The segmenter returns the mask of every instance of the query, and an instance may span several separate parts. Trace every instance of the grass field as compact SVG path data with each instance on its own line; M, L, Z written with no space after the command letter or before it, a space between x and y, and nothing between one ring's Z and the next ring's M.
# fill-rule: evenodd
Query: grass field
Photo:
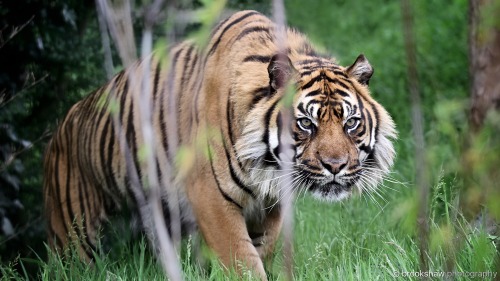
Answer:
M396 195L384 195L386 202L380 199L375 202L365 198L358 198L342 204L332 205L318 202L310 198L298 199L296 207L296 218L294 248L294 280L396 280L398 275L419 271L419 252L416 237L395 222L394 211L398 210L398 202L408 190ZM97 260L95 268L88 267L76 259L67 261L55 259L48 263L37 260L21 260L23 264L36 263L41 267L40 276L42 280L166 280L163 272L147 248L147 243L143 240L138 243L119 242L110 254ZM432 248L429 270L438 274L448 271L463 272L495 272L493 261L497 253L488 236L480 232L475 232L464 224L461 230L465 237L456 240L458 250L454 254L454 270L448 269L446 262L450 255L443 246ZM226 280L227 276L216 260L208 260L201 265L195 260L196 252L193 241L188 239L182 245L182 261L185 280ZM283 270L282 246L278 246L277 251L272 263L267 269L270 280L285 280ZM10 272L10 265L2 267L2 276L17 280L28 279L21 273ZM470 277L455 276L454 280L470 280ZM253 280L250 274L244 280ZM444 280L437 276L431 280ZM402 278L406 280L419 278Z
M294 242L294 280L395 280L400 275L419 271L419 251L416 227L416 211L418 207L415 188L414 144L411 133L410 109L399 1L376 0L372 1L316 0L305 5L303 0L286 1L288 22L305 33L317 44L334 55L343 66L352 63L359 53L364 53L375 68L375 74L371 81L372 94L389 110L397 125L399 136L396 145L398 156L393 172L377 194L366 195L338 204L328 204L316 201L307 196L296 200ZM497 253L494 243L496 239L466 223L457 207L457 195L461 180L458 172L460 132L466 129L465 104L469 89L467 63L467 0L451 1L414 1L415 25L419 76L421 89L431 184L431 201L428 207L430 216L430 234L429 270L433 272L457 272L453 280L470 280L471 276L459 275L471 272L496 272L495 259ZM90 268L76 261L52 261L48 263L38 260L18 260L23 264L39 264L41 269L39 275L44 280L164 280L164 274L143 242L134 244L120 243L116 250L96 262L96 268ZM217 261L210 260L202 267L191 259L196 255L193 243L185 240L182 251L182 260L185 280L223 280L227 278ZM282 247L278 246L273 262L267 269L271 280L284 280ZM10 265L0 267L3 278L27 279L28 273L10 271ZM445 277L435 275L431 280L441 280ZM404 280L417 278L400 276ZM494 279L489 275L484 280Z

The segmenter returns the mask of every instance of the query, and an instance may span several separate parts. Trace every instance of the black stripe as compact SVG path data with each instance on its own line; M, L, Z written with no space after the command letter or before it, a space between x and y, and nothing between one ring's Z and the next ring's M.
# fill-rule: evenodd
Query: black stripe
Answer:
M217 179L217 186L219 191L225 200L230 202L237 206L239 209L243 209L243 207L232 199L229 195L222 190L218 181ZM215 173L214 176L215 178Z
M87 135L88 139L79 138L83 142L80 147L82 148L79 151L82 158L89 158L90 166L100 161L94 160L98 157L103 155L90 154L87 152L93 150L90 146L91 142L98 143L99 138L103 142L103 139L96 136L99 125L102 121L103 117L109 118L109 113L108 115L110 98L109 94L105 94L102 87L96 94L99 98L95 99L105 99L102 107L97 107L97 105L92 105L92 108L95 113L98 114L98 117L80 118L88 122L90 119L92 123L96 119L98 120L94 123L98 126L92 126L89 136L85 131L81 134ZM89 169L87 171L92 178L91 180L95 183L99 182L98 177L98 171L95 169ZM83 125L79 125L80 129L84 129ZM88 107L87 110L91 110ZM102 161L99 163L103 163Z
M181 52L184 51L184 47L177 49L175 53L173 54L170 67L170 71L169 76L172 76L172 78L175 78L176 70L176 66L180 56ZM169 81L170 83L174 82L172 79Z
M125 70L123 70L119 72L115 77L115 81L117 81L121 80L124 74L125 74Z
M362 150L366 152L368 154L369 154L373 151L372 150L370 147L363 144L359 146L360 150Z
M277 105L280 100L278 98L277 100L273 102L273 103L269 109L266 113L265 118L265 127L264 125L265 130L262 141L266 144L267 148L266 155L265 153L264 161L265 161L270 164L274 164L271 166L277 166L277 163L273 156L271 152L271 148L269 142L269 132L270 120L272 116L272 114L276 108Z
M359 110L361 117L362 121L363 120L366 120L365 116L364 107L365 109L364 104L362 100L358 94L358 104ZM366 133L366 128L368 127L364 124L363 124L362 129L360 132L358 132L356 136L359 137L360 137ZM362 122L365 123L367 123L364 121Z
M373 147L374 147L376 142L377 142L377 137L379 133L379 113L375 104L365 99L368 102L372 109L375 116L376 124L375 129L375 133L374 140L375 138L375 143L371 144L372 146ZM370 135L371 133L371 129L373 126L373 121L371 117L370 112L366 109L365 111L368 115L366 119L368 119L370 123L369 125ZM362 99L363 97L358 94L359 103L360 105L360 110L362 110L361 107L365 107L364 106L362 103Z
M107 145L107 159L106 164L105 164L108 169L108 174L109 180L108 184L110 184L111 185L107 187L111 190L116 189L118 185L115 176L113 172L113 162L115 139L115 135L114 126L111 119L108 119L106 123L105 130L103 128L103 134L106 133L109 135L109 139Z
M308 93L307 93L305 97L310 97L318 95L320 95L323 93L319 90L314 90L312 91Z
M109 129L109 119L104 122L105 123L101 132L99 144L99 154L98 152L99 159L103 169L104 175L103 175L105 180L108 187L108 188L112 188L111 184L110 179L112 176L111 172L112 168L112 163L109 159L105 159L106 155L109 157L109 152L106 154L106 147L107 143L106 142L107 136ZM95 169L89 169L93 171Z
M160 105L160 117L159 115L160 121L160 132L162 140L163 147L165 151L167 160L171 161L170 160L170 156L168 152L169 145L168 144L168 137L166 132L167 130L166 125L167 123L165 119L164 112L165 106L163 101L164 99L164 95L162 95L160 99L161 100Z
M128 119L126 123L127 128L126 133L126 138L128 141L128 145L130 148L131 155L133 160L132 164L134 165L138 178L139 182L140 185L142 181L142 171L138 157L138 148L136 138L136 133L134 123L134 117L133 104L131 101L130 108L128 115ZM122 93L125 94L126 92Z
M231 95L232 97L232 92L230 91L228 95L227 103L226 108L226 118L228 129L228 133L232 151L235 156L237 154L234 146L235 142L233 133L232 124L233 120L234 110L230 101ZM240 170L242 169L242 165L238 158L236 158L237 163Z
M369 111L367 109L366 112L366 118L368 121L368 130L370 131L368 131L370 135L370 139L371 139L371 135L373 126L373 122L372 117ZM373 136L374 138L377 136Z
M365 113L362 111L360 111L360 115L361 115L360 119L361 119L360 121L362 125L360 125L360 129L358 126L358 134L357 132L356 137L360 137L364 135L366 132L366 128L367 126L365 124Z
M323 79L323 75L318 75L318 76L311 78L310 81L301 87L302 90L305 90L311 87L317 82Z
M196 80L197 77L193 77L193 72L198 61L199 54L197 49L195 49L195 53L194 53L192 62L191 63L190 68L188 72L189 78L190 76L190 81L192 81Z
M160 189L162 185L161 183L162 177L163 179L163 174L160 166L159 159L158 157L155 157L156 162L157 176L160 187Z
M188 79L189 78L186 78L191 76L191 73L188 73L188 69L187 66L188 66L191 59L192 53L194 51L194 47L193 45L189 45L187 52L184 56L184 61L183 70L182 74L180 78L180 88L179 93L183 93L185 88L185 84ZM177 106L178 105L180 107L178 102ZM179 97L182 95L178 95Z
M161 63L162 65L161 59L158 59L158 62L156 67L155 72L153 83L153 105L152 103L153 108L158 104L156 104L158 93L158 89L160 77L161 69Z
M208 152L209 156L210 166L211 166L212 174L216 182L216 183L218 190L221 194L225 200L235 205L240 209L242 210L244 208L239 204L233 199L225 192L222 190L221 185L218 179L214 169L213 163L213 159L211 151L211 149L208 143L207 144Z
M90 249L94 249L95 247L94 243L90 240L93 238L88 231L88 227L86 226L91 222L91 218L89 213L87 217L86 211L89 208L86 208L84 203L88 203L89 199L85 188L85 195L81 193L83 188L82 186L82 182L79 182L78 185L79 202L80 208L80 212L82 223L82 232L86 233L85 234L84 236L86 242ZM84 180L84 177L81 177L80 180ZM81 238L83 237L79 236L81 240ZM81 172L80 170L80 174L81 176Z
M300 73L301 78L302 77L307 76L311 74L317 70L315 69L313 70L307 70Z
M338 94L343 97L350 97L350 95L344 91L340 90L341 89L336 89L334 92L334 94Z
M60 208L63 208L63 202L61 192L62 186L60 180L62 180L60 177L59 173L60 169L59 167L60 161L60 157L62 157L62 150L60 144L61 138L64 137L60 135L63 130L63 126L61 126L57 134L58 134L56 138L54 139L54 143L56 147L55 165L54 169L55 175L54 174L55 182L55 186L53 186L53 189L55 189L58 201L56 202L58 207L59 207L61 218L62 224L64 228L64 232L66 235L69 231L69 230L67 226L67 221L69 221L65 219L64 211ZM65 167L68 168L70 167Z
M228 166L231 177L231 178L236 185L245 192L255 199L256 195L248 188L238 176L234 170L232 163L230 154L229 154L226 141L223 138L223 145L227 161L229 165Z
M95 229L98 229L101 222L98 218L98 214L100 213L103 206L99 192L98 192L95 184L96 182L90 179L90 183L85 190L85 195L86 193L87 198L91 198L91 205L89 201L88 206L91 219L90 222L91 223L95 233Z
M307 115L307 113L304 107L304 103L302 102L300 102L297 107L298 110L305 115Z
M80 148L79 153L77 166L78 170L77 172L79 176L78 187L78 192L80 212L82 214L82 218L87 218L82 220L82 227L84 227L83 231L86 233L86 237L91 238L87 230L92 222L92 215L91 213L94 208L91 207L90 201L94 202L93 197L89 196L89 192L91 192L92 187L89 183L88 173L83 172L86 170L94 170L92 169L85 169L82 167L87 167L86 163L82 163L85 158L82 152L89 151L81 142L76 146ZM86 143L90 143L93 139L89 139L79 138L79 140L86 140ZM84 128L81 124L78 124L77 128L81 129Z
M184 61L183 70L182 74L180 78L180 86L178 91L176 91L176 97L177 97L175 106L177 113L177 123L179 124L181 113L181 107L182 109L181 100L182 96L187 92L186 87L186 80L187 82L190 76L191 78L191 73L188 73L188 67L187 67L191 59L192 53L194 51L194 47L193 45L189 45L187 52L184 57ZM181 126L177 125L177 142L178 140L177 146L179 146L181 142Z
M117 189L118 185L117 179L114 171L118 171L119 171L117 166L115 170L113 168L113 161L115 145L118 145L118 152L120 152L119 138L118 133L119 135L118 129L115 129L115 126L113 118L117 118L109 114L106 122L105 127L102 132L102 138L109 136L107 144L107 148L103 148L107 153L106 161L103 164L105 170L107 167L107 175L104 175L110 180L106 179L106 183L109 185L108 189L112 192ZM106 212L110 211L111 207L108 203L107 197L111 197L112 194L106 193L104 199L103 196L104 190L101 188L99 194L103 203ZM121 193L119 192L113 194L120 197ZM122 155L126 153L125 151L121 151ZM118 159L117 163L120 163L121 159ZM115 198L112 198L114 202L116 202Z
M167 90L170 96L171 95L176 93L175 89L175 85L178 79L176 70L177 64L179 60L180 55L184 49L185 48L179 48L173 55L172 57L169 74L168 75L168 82L167 80L168 85ZM182 87L182 84L180 83L181 84L179 88L179 91Z
M318 59L319 58L315 58L313 59L308 59L297 62L298 67L299 66L311 64L318 65L318 64L320 65L322 64L322 60Z
M173 107L176 111L177 118L179 116L180 108L179 102L183 93L182 89L183 85L182 77L185 73L181 74L179 83L180 85L178 89L176 87L176 83L178 79L176 68L179 61L180 54L186 49L182 47L176 50L170 63L171 63L168 75L167 86L167 110ZM166 122L164 119L164 115L163 111L164 107L162 105L160 113L160 119L161 123ZM180 126L177 126L177 135L180 136ZM162 134L164 134L166 140L166 130L162 130ZM171 102L177 103L172 106ZM167 159L169 154L167 150ZM165 104L161 101L161 105ZM191 49L194 46L190 45ZM167 126L163 126L164 128ZM179 138L176 139L179 140Z
M374 135L375 143L372 145L374 146L377 140L377 138L379 131L379 114L377 109L375 105L376 104L370 103L372 107L375 117L375 118L377 122L375 128L375 137Z
M329 101L329 105L333 110L334 115L339 119L342 119L344 115L344 110L341 102L333 101ZM340 108L340 110L335 110L338 108Z
M277 116L277 131L278 141L278 145L273 151L273 153L276 159L279 159L279 153L281 149L281 139L282 123L282 119L281 112L279 112Z
M361 138L366 132L366 126L362 126L360 131L356 134L356 137Z
M73 168L71 157L70 153L69 153L68 149L74 147L70 137L73 133L70 125L72 121L69 119L67 123L66 123L64 135L66 139L65 143L67 148L66 149L66 160L67 168L66 181L64 187L66 192L66 196L65 200L60 203L65 202L69 217L66 223L70 224L72 229L74 229L73 225L74 219L74 213L72 209L71 202L70 187L71 179L70 175ZM76 230L78 237L82 237L80 232Z
M85 238L88 243L89 236L86 230L86 223L85 219L86 213L84 204L87 198L83 198L82 189L82 181L84 181L84 177L80 164L80 160L84 157L79 157L77 156L76 163L73 162L71 163L72 171L75 171L76 176L73 179L75 183L69 189L74 190L77 194L75 201L79 208L79 210L72 210L73 205L71 192L67 192L67 205L71 213L73 228L77 234L79 239ZM89 251L87 247L84 245L82 240L82 244L81 246L84 250L89 258L93 258L92 252ZM71 135L78 135L80 127L78 123L75 127L76 131L75 134L73 134L73 125L70 133ZM70 149L74 147L79 147L79 139L77 139L75 144L69 146ZM76 112L77 117L80 113ZM68 160L70 156L72 155L68 155Z
M340 85L341 86L346 89L347 89L351 88L345 83L343 82L346 82L351 83L347 81L342 81L338 79L329 77L330 76L325 75L326 78L328 82L329 82Z
M251 55L244 58L243 62L254 62L269 63L271 59L271 57L269 56L255 55Z
M193 85L194 89L190 92L194 92L193 105L192 105L194 117L196 124L199 124L199 115L198 100L200 95L200 91L202 84L202 79L199 79L203 77L204 65L201 64L201 59L200 61L195 82Z
M254 108L258 102L262 100L264 98L270 96L271 89L269 85L267 86L258 88L254 90L253 90L252 94L253 98L251 102L251 108Z
M333 73L342 77L346 79L348 79L347 75L343 72L339 70L333 70Z
M323 104L323 102L318 100L310 100L307 105L306 108L307 108L307 112L309 116L313 116L312 109L314 108L310 105L321 104Z
M226 23L235 15L231 15L233 16L230 16L226 18L222 21L217 24L213 29L210 34L209 38L213 38L215 35L225 23Z
M192 66L189 72L190 74L190 81L191 83L187 85L190 86L187 92L190 93L195 96L198 95L194 91L194 89L197 83L199 76L199 70L197 71L196 76L193 76L193 73L198 65L199 54L198 51L195 54L195 56L191 65ZM193 120L195 119L193 115L193 111L195 110L189 109L191 110L187 110L191 113L187 115L189 116L187 127L191 129L193 126ZM201 66L199 66L198 69L201 69ZM184 94L180 94L183 96L184 98ZM195 108L194 105L193 108Z
M236 19L230 23L226 25L217 39L210 49L205 59L206 60L214 53L220 42L225 33L233 26L247 18L251 16L259 13L254 11L250 11L252 12L247 13Z
M128 81L129 80L125 79L121 91L117 92L115 85L113 85L111 91L110 89L110 93L115 93L114 96L118 99L120 100L119 115L119 122L121 127L123 128L125 122L124 117L126 101L127 101L126 94L128 91Z
M233 138L234 138L232 127L232 108L230 100L232 94L231 91L230 91L228 95L226 107L226 123L227 121L229 139L231 144L231 146L233 146L235 142Z
M228 95L227 104L226 114L226 118L228 129L229 138L231 146L232 147L228 148L224 140L224 147L226 151L226 156L228 160L231 176L234 182L242 189L249 194L255 199L256 195L249 189L235 173L232 166L232 162L229 154L227 153L230 148L235 156L237 154L235 148L234 144L235 144L232 126L233 118L232 119L233 113L233 108L230 99L232 95L231 90ZM236 156L236 161L240 170L242 170L242 165L239 159Z
M243 30L243 31L239 33L238 38L237 36L236 41L238 41L250 34L253 33L266 33L270 38L269 29L266 27L259 26L255 26Z

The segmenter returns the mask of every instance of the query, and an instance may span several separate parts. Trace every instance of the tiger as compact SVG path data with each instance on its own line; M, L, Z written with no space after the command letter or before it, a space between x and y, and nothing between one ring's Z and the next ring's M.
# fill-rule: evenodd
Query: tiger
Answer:
M132 75L148 71L148 97L152 105L151 115L154 138L157 144L154 151L158 181L163 184L166 177L173 184L161 185L161 197L166 206L170 197L179 203L182 234L198 233L224 266L239 271L248 268L265 281L264 259L272 254L283 223L284 190L295 192L306 191L321 200L336 202L364 192L373 192L390 171L395 157L393 142L397 137L395 124L388 111L371 96L368 86L374 70L366 57L360 54L351 66L340 66L334 58L318 53L305 35L290 27L279 28L271 19L256 11L247 10L235 13L214 27L205 46L201 47L189 40L172 47L168 52L169 64L153 57L147 65L141 60L114 76L109 82L74 105L59 125L47 146L44 159L44 199L49 245L54 249L64 249L74 242L82 259L91 261L98 242L98 231L123 204L135 211L138 207L131 184L138 184L145 197L150 193L144 184L147 174L138 155L145 141L140 133L139 104L134 97ZM199 142L204 149L196 152L188 173L175 173L178 166L170 147L192 146ZM127 161L137 164L133 170L140 180L133 183ZM292 169L286 187L281 185L285 169ZM132 157L127 157L120 136L124 139ZM176 116L174 128L168 123L170 116ZM277 40L278 31L285 35L282 43ZM287 107L284 100L291 95L292 100ZM116 113L110 109L113 105L118 108ZM206 134L209 129L217 134Z

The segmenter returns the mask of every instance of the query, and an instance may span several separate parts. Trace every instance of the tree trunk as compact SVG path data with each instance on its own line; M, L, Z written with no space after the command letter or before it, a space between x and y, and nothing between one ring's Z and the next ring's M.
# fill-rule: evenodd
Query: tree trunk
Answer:
M469 45L469 55L471 82L471 100L470 123L473 131L477 132L482 126L485 118L489 110L494 109L498 110L500 106L500 21L497 16L500 14L500 0L470 0L469 7L470 16Z
M500 112L500 16L500 0L469 0L469 68L471 80L471 103L469 119L470 129L469 136L463 152L462 163L464 182L464 189L460 198L461 210L465 217L473 221L473 225L484 230L492 236L500 236L500 210L498 203L500 199L500 175L497 170L500 165L500 158L497 154L500 149L500 126L499 122ZM496 271L500 270L500 255L495 255L495 262ZM495 239L498 248L499 240Z

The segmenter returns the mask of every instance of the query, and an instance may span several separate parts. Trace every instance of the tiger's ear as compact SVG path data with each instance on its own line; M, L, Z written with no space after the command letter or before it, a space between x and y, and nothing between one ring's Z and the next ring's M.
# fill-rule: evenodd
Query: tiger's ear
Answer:
M349 66L347 70L348 75L349 75L353 77L359 82L364 85L368 85L370 79L373 74L374 70L372 66L371 66L369 62L363 54L360 54L357 58L353 65Z
M268 66L268 72L270 81L270 85L272 89L277 90L285 86L286 82L296 70L293 66L289 57L283 54L277 54L272 57Z

